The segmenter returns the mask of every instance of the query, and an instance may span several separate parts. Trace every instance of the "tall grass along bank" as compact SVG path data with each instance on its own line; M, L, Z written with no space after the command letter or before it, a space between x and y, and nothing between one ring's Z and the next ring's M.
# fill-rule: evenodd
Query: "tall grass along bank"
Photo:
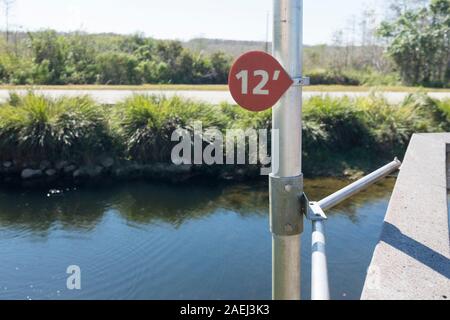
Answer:
M170 98L155 96L135 95L113 106L103 106L86 97L51 99L31 92L23 96L11 94L9 100L0 106L0 176L2 183L27 182L33 183L78 182L95 180L144 178L177 181L200 177L226 179L246 179L259 177L259 167L255 165L173 165L171 159L171 152L178 143L171 140L172 134L176 129L184 129L192 135L197 134L192 126L193 121L201 121L204 129L213 128L224 133L230 129L271 129L271 112L251 113L233 105L225 104L218 106L186 100L178 97ZM400 104L390 104L380 96L374 94L369 97L352 99L346 98L314 97L305 101L303 126L304 160L304 169L307 176L329 175L340 176L366 172L397 156L402 157L413 133L450 131L450 100L438 101L421 94L410 95ZM203 137L202 143L205 148L213 142Z

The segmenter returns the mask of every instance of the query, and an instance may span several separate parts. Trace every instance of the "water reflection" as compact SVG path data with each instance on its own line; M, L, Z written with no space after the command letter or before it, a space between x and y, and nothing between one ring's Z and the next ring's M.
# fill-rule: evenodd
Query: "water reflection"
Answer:
M43 235L57 223L64 229L91 231L101 222L104 214L109 210L116 210L125 220L138 224L167 223L176 228L188 220L205 218L214 213L217 208L232 211L242 216L251 215L266 215L268 211L268 204L269 198L267 184L263 183L248 185L243 184L204 185L191 186L157 185L140 182L136 182L105 188L64 189L56 191L43 190L20 192L0 190L0 228L25 228ZM354 222L358 221L358 209L368 202L385 196L391 192L394 180L386 180L341 205L329 213L330 215L343 213ZM310 199L319 200L347 185L349 181L330 178L305 180L306 191Z
M266 183L246 184L162 185L140 182L100 187L86 187L79 189L19 191L0 189L0 247L3 262L0 266L0 298L9 299L60 299L271 299L271 239L268 229L268 195ZM330 220L328 224L330 276L333 298L357 299L362 288L365 272L377 239L394 181L386 180L329 212ZM304 182L310 199L318 200L350 183L344 180L329 179L317 179ZM79 292L65 291L66 267L72 264L80 265L83 271L85 287ZM304 298L308 298L310 225L305 223L302 257Z

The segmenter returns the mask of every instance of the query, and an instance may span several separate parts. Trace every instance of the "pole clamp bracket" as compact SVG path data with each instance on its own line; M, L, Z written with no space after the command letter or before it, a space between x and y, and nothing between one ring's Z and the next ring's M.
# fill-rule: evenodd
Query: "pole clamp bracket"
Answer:
M311 221L324 221L328 220L328 218L321 207L318 202L310 201L308 199L306 195L307 194L303 194L301 200L302 214L304 214L307 219Z
M303 217L301 214L301 203L299 199L303 193L303 175L295 177L278 177L271 175L269 176L270 212L270 227L273 234L280 236L292 236L301 234L303 231Z
M292 80L294 81L293 86L309 86L310 84L310 78L308 77L299 77L297 78L293 78Z

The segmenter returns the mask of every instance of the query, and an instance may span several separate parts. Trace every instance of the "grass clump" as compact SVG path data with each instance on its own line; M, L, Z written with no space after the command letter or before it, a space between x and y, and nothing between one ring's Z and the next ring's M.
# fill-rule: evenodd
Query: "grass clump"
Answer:
M0 107L0 157L9 160L13 159L19 162L62 159L68 159L76 161L86 161L100 154L111 150L112 142L104 111L88 97L84 97L52 99L30 93L22 97L12 95L7 103Z
M406 149L410 139L414 133L438 132L445 132L450 130L450 123L445 113L440 106L440 102L431 98L424 94L410 94L400 105L394 105L390 104L382 97L375 95L365 98L356 99L356 103L363 112L363 117L362 121L366 123L370 130L374 144L379 152L384 152L392 155L398 153L403 154Z
M81 165L94 162L105 156L121 160L131 160L142 164L171 163L171 150L180 141L172 141L172 134L177 129L186 129L193 139L195 121L201 121L204 130L211 128L219 129L225 138L228 129L272 129L271 110L259 113L248 112L234 105L224 104L217 106L177 97L167 98L158 96L134 95L112 107L99 105L86 96L54 99L30 93L23 96L12 94L7 102L0 106L0 160L28 164L46 160L54 163L59 160L67 160ZM450 100L439 101L422 94L412 94L399 104L392 104L379 95L373 93L370 97L353 98L332 98L328 96L313 97L304 102L303 123L303 149L305 173L315 175L339 174L350 168L365 171L370 170L395 156L402 157L413 133L445 132L450 130ZM213 170L205 167L203 172L213 172L216 176L222 170L231 170L222 166ZM204 146L211 142L204 136ZM270 135L266 150L270 150ZM255 168L248 165L249 172Z
M226 119L214 106L204 103L200 103L189 100L185 100L178 97L169 98L143 95L134 95L116 106L113 116L113 127L123 145L123 150L124 154L127 158L141 162L170 162L171 150L177 142L171 141L172 133L178 129L184 129L189 130L193 135L193 129L194 121L202 121L204 128L215 127L222 129L226 126Z
M324 133L318 134L326 139L321 144L331 151L346 151L352 148L359 147L366 147L370 141L370 136L369 129L364 121L361 121L362 116L362 112L350 98L335 99L328 97L314 97L306 101L304 108L304 122L312 124L306 127L320 129Z

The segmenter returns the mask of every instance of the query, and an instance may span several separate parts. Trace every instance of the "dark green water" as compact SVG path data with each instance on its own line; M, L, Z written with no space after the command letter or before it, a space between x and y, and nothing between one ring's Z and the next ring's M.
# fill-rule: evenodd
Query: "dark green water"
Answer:
M0 299L271 299L271 236L269 232L267 187L263 185L241 185L165 186L136 182L105 188L84 188L77 190L66 190L61 194L49 194L49 191L0 191ZM386 180L328 213L327 233L330 282L333 299L358 299L362 290L366 271L378 238L394 181ZM307 191L310 199L318 200L345 185L346 181L332 179L306 180ZM303 237L302 262L303 297L308 299L310 288L310 224L306 222L306 229ZM69 265L78 265L81 269L81 290L71 291L66 288L66 270Z

